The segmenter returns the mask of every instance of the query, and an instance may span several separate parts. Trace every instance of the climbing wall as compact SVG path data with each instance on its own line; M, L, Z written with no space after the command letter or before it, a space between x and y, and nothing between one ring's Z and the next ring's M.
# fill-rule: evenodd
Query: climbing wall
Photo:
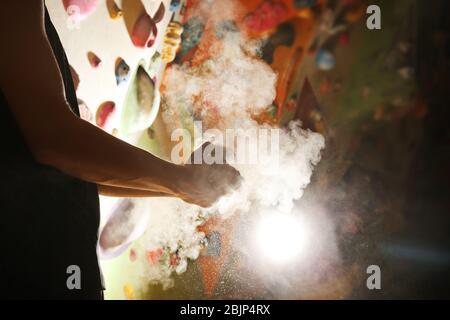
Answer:
M130 78L136 72L139 65L143 63L148 66L155 52L162 49L163 40L165 31L177 7L170 6L171 0L150 0L142 1L124 0L109 1L105 0L93 1L94 7L90 13L77 20L77 4L86 2L83 0L75 1L47 0L46 4L54 24L57 29L71 65L78 75L80 81L77 94L91 112L93 122L100 105L104 108L103 114L107 114L114 107L114 116L106 122L102 114L97 114L101 118L97 124L101 125L110 133L119 127L120 117L126 96L131 83ZM147 40L145 33L145 24L154 22L143 21L147 15L157 21ZM157 69L155 73L161 72Z

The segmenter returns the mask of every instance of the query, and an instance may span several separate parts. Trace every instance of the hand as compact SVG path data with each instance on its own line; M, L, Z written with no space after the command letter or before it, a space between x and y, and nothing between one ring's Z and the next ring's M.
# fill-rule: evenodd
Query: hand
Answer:
M241 177L239 172L228 164L214 164L210 165L206 164L189 164L184 166L183 167L182 176L180 177L179 192L179 197L186 202L198 205L205 208L211 206L222 196L234 189L238 188L241 182ZM202 152L205 145L199 149L195 152Z

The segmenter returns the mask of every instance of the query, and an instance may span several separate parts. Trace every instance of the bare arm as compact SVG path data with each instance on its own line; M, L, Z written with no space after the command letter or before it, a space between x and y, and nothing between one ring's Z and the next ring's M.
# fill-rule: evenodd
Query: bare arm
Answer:
M70 111L64 96L63 85L57 64L43 30L43 7L40 1L8 1L1 12L1 43L7 43L9 48L0 52L1 67L0 84L30 149L38 161L58 168L67 173L85 180L105 185L146 190L176 194L176 186L171 184L176 180L171 177L177 175L180 168L159 159L146 152L114 138L92 125L79 119ZM14 15L14 22L10 17Z
M99 185L120 188L108 190L133 189L147 192L177 196L187 201L206 206L211 204L225 191L225 186L234 181L240 175L228 166L222 167L219 184L224 187L212 189L208 183L199 183L199 175L205 177L218 169L190 166L178 166L160 159L142 150L115 138L87 122L79 119L70 111L64 96L63 84L56 60L44 32L43 5L41 1L10 0L3 2L0 14L0 42L6 45L0 51L0 86L8 101L9 105L31 151L37 161L57 168L68 174Z
M97 185L98 189L100 195L111 197L130 198L156 197L169 197L174 195L165 193L161 193L143 190L124 188L111 186Z

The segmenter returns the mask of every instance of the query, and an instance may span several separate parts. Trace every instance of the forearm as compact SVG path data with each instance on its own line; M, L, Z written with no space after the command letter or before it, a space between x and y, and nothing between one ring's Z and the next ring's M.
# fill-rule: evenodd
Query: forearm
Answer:
M157 197L169 197L173 195L171 195L164 193L160 193L149 191L133 189L117 187L101 185L97 185L98 189L100 195L109 197L128 198L134 198Z
M143 150L117 139L87 122L73 116L59 123L64 123L64 127L56 128L52 134L46 134L47 140L41 143L34 143L35 155L39 161L57 168L69 174L90 182L100 185L127 189L142 190L146 192L176 196L178 189L178 182L184 175L183 168L163 160Z

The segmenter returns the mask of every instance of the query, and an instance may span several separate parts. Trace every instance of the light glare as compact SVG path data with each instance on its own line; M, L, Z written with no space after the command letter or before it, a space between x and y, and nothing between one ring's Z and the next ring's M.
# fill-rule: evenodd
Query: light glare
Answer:
M299 256L305 248L306 240L306 235L305 225L301 222L299 218L292 214L276 213L270 213L263 216L258 225L256 231L257 245L261 254L275 264L284 264L292 261Z

